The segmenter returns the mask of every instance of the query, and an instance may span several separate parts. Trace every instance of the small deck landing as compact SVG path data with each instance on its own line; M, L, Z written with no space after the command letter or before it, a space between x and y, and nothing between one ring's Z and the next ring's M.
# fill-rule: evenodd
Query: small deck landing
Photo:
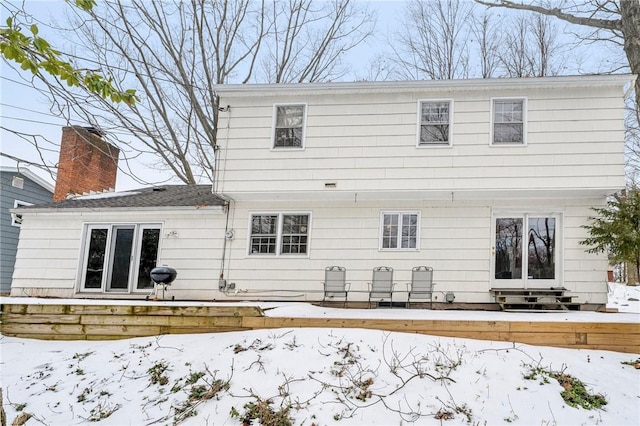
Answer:
M580 310L580 303L574 302L575 296L567 295L568 291L565 287L553 287L549 288L531 288L527 289L517 288L493 288L489 291L494 294L495 300L502 310L508 311L515 310L519 311L526 310Z

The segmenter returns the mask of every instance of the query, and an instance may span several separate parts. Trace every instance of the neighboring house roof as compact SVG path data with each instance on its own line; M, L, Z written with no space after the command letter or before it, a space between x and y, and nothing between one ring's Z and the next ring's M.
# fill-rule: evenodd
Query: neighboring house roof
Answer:
M54 193L54 185L39 176L30 170L26 168L22 167L20 168L8 166L0 166L0 172L5 173L14 173L25 177L29 179L36 184L40 186L49 192Z
M21 208L21 210L44 209L123 208L197 207L222 206L226 204L225 200L213 194L211 185L163 185L120 192L108 192L76 197L59 202Z

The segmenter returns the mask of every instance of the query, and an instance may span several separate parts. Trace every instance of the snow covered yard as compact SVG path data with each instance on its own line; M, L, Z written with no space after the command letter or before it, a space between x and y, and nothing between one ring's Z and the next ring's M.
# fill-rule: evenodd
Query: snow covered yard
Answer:
M19 417L29 425L70 425L96 423L107 425L205 425L236 425L245 424L282 425L374 424L383 425L414 424L426 425L457 424L488 425L511 423L525 425L640 425L640 370L636 368L640 355L604 351L564 349L507 343L355 329L280 329L216 334L177 335L98 342L76 341L43 341L1 337L1 378L4 406L9 424ZM615 316L638 318L638 288L612 285L609 304L625 314L599 314L611 322ZM408 314L401 309L378 311L386 316ZM302 315L304 307L296 305L295 310ZM461 320L467 314L457 312Z

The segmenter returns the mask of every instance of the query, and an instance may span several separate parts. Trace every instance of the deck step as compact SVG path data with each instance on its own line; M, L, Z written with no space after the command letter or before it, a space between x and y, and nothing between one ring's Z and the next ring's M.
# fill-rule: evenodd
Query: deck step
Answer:
M495 300L500 306L502 310L534 310L538 311L544 308L548 309L565 310L579 310L580 304L575 302L576 296L567 295L568 290L563 287L553 287L549 288L531 288L527 289L517 288L494 288L490 290L494 295Z

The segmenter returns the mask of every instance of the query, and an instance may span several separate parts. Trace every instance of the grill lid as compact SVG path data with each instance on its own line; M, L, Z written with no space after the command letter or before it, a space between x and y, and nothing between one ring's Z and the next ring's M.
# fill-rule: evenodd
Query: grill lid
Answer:
M150 273L150 277L155 283L160 284L170 284L177 278L177 273L175 269L166 266L157 267L152 269Z

